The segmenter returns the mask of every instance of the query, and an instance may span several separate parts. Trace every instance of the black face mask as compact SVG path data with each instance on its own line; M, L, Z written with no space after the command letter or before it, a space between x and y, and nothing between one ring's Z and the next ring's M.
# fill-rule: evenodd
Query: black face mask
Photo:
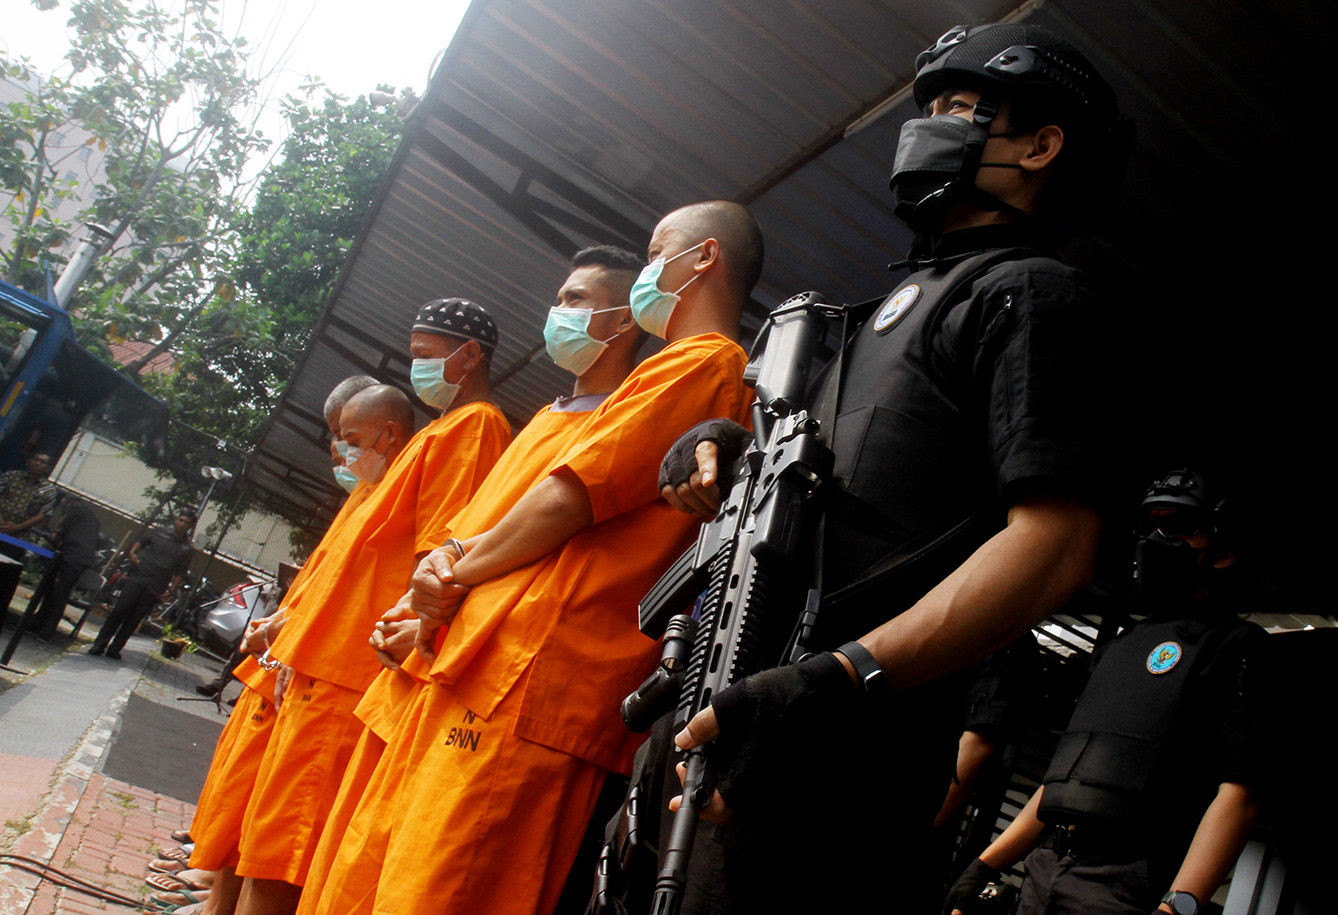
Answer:
M967 143L973 124L959 117L941 116L908 120L902 127L890 182L894 200L894 212L914 228L921 228L936 221L951 200L946 188L961 177L966 163Z
M1182 602L1193 599L1196 589L1204 582L1206 566L1202 562L1203 552L1182 539L1166 537L1158 530L1154 530L1151 534L1138 540L1135 550L1135 580L1138 592L1146 599L1159 603Z
M988 121L978 124L952 114L908 120L902 127L890 182L896 215L913 228L923 232L936 228L945 209L954 202L964 202L984 210L1014 209L974 186L978 168L989 167L1021 168L1011 163L979 163L979 157L986 140L992 137L1011 137L1021 135L1017 132L988 134Z

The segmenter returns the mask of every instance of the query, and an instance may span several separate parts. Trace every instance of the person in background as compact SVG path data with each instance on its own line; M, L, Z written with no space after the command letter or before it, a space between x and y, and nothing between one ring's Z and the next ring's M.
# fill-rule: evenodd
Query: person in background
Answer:
M56 635L71 593L81 575L96 562L98 541L101 529L97 515L86 501L69 495L64 499L61 519L57 527L54 544L58 552L48 588L42 599L33 622L39 638L49 640Z
M50 514L48 493L54 487L46 480L51 468L51 459L46 453L36 453L29 457L23 470L12 470L0 475L0 532L16 539L27 539L30 531L44 523ZM0 561L0 608L7 609L12 600L22 572L26 551L21 545L0 541L0 555L11 558L14 562Z
M243 685L235 708L219 738L206 781L199 798L190 831L195 846L189 862L195 872L216 872L211 894L200 908L182 911L229 915L235 908L243 880L236 874L242 823L273 730L283 689L280 677L290 676L283 667L267 658L269 630L274 618L285 616L308 588L312 587L327 561L338 561L339 553L331 549L362 505L375 492L380 480L359 480L322 539L289 586L274 616L254 621L241 647L247 655L234 672ZM388 428L385 456L392 465L413 435L413 410L407 395L397 391L398 396L381 396L369 421L375 428ZM344 444L340 434L344 408L352 398L378 385L373 377L352 376L333 388L325 403L325 418L334 444Z
M1142 915L1156 910L1177 915L1197 915L1225 879L1244 845L1258 809L1252 785L1257 779L1258 729L1242 686L1248 656L1264 637L1263 629L1236 616L1227 583L1235 555L1226 527L1225 506L1203 473L1186 469L1171 472L1151 485L1140 506L1134 557L1138 602L1133 609L1146 617L1097 650L1089 677L1038 791L1006 831L961 874L943 906L944 915L981 911L980 892L1026 854L1026 872L1018 907L1020 915Z
M194 550L190 535L198 518L193 511L183 510L175 518L171 528L159 527L148 529L130 549L128 558L131 568L115 605L99 630L88 654L103 655L114 660L121 660L121 650L140 623L158 601L168 599L176 593L188 568Z
M339 435L349 446L345 464L364 481L379 481L371 495L352 513L337 537L325 544L321 570L309 578L309 586L286 600L287 613L265 623L273 658L293 669L293 682L281 706L253 786L242 825L236 873L245 879L235 909L243 915L274 915L295 911L328 814L361 730L353 711L382 667L366 646L367 636L384 611L401 596L414 567L419 543L438 513L463 509L511 440L510 424L492 400L490 368L499 337L495 323L483 307L463 298L445 298L421 305L408 338L415 394L441 414L405 443L374 416L382 399L404 396L390 385L368 388L344 405ZM403 446L392 460L387 449Z

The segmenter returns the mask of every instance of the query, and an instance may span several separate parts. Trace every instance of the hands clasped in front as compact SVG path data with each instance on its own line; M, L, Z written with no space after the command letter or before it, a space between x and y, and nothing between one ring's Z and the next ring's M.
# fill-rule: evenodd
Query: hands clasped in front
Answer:
M433 643L438 630L453 620L470 588L454 581L453 566L463 556L452 546L444 546L433 550L421 560L412 578L410 591L407 596L409 610L417 617L419 624L414 646L426 659L432 660L436 657Z
M268 651L273 641L282 629L286 622L286 614L279 612L267 617L253 620L249 623L241 645L241 650L247 654L259 656Z
M390 670L398 670L405 659L413 650L419 633L420 624L410 605L413 591L408 591L398 600L395 605L384 613L375 625L369 643L383 667Z
M435 658L433 642L438 631L453 620L461 603L470 590L468 586L456 584L453 577L453 565L462 557L452 545L434 549L420 561L411 580L411 588L377 621L368 642L383 667L396 671L412 651L416 650L429 661Z

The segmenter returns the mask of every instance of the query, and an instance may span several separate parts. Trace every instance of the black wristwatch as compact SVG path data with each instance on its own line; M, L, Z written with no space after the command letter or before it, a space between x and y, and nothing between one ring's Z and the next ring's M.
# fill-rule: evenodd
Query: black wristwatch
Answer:
M846 657L854 668L860 683L861 692L866 696L872 698L881 698L886 694L887 688L883 670L877 661L863 645L856 641L850 641L835 650Z
M1170 890L1162 897L1161 903L1169 905L1175 915L1197 915L1201 906L1198 900L1193 894L1186 891Z

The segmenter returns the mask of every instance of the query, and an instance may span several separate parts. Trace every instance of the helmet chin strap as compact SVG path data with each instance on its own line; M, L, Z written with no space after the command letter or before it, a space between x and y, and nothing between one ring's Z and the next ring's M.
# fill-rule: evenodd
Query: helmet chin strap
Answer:
M983 95L974 106L971 131L968 135L960 180L949 185L960 183L960 200L984 211L1007 213L1020 221L1029 220L1031 215L976 186L976 179L981 168L1022 168L1018 163L982 163L981 159L988 140L992 138L1006 138L1018 136L1020 132L1012 131L992 135L989 130L998 113L999 101L995 96Z

